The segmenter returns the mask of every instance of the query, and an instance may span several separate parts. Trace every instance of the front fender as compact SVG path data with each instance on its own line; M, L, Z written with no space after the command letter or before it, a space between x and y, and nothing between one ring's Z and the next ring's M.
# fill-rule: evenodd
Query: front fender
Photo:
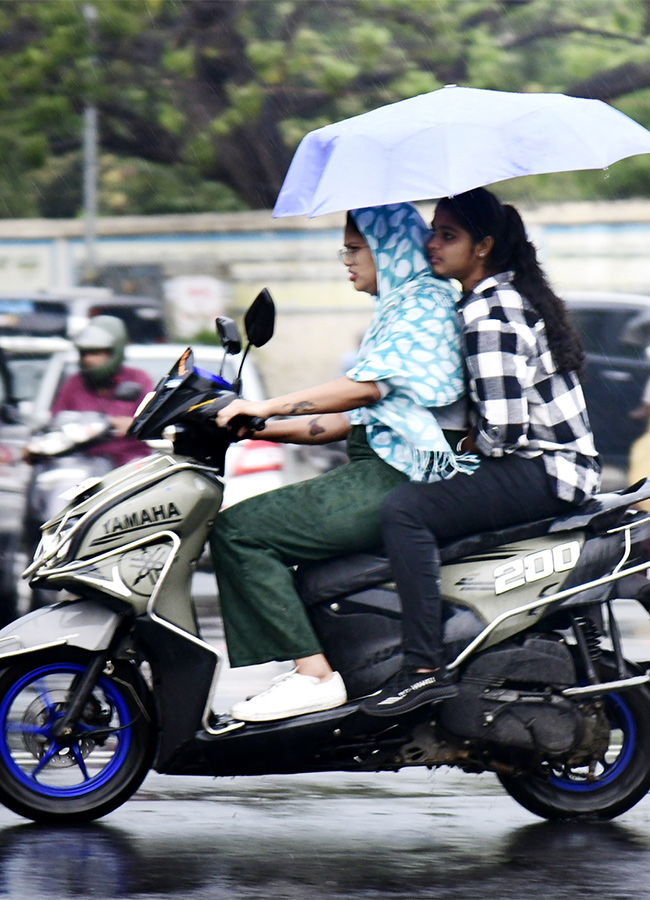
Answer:
M0 667L3 660L30 652L65 645L73 646L90 651L104 650L109 646L121 618L118 614L92 600L70 600L36 610L12 622L0 631Z

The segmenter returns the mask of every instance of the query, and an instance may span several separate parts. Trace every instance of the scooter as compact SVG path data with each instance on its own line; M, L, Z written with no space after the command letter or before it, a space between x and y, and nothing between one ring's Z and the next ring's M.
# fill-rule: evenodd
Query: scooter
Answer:
M90 411L64 411L59 413L45 426L32 434L26 444L25 451L33 469L28 490L25 532L34 550L40 539L40 526L55 515L65 504L60 495L90 477L104 475L113 468L110 460L103 455L90 456L85 453L86 449L109 439L111 435L111 425L109 417L101 413Z
M102 453L102 446L112 439L114 433L110 416L97 411L63 410L55 415L48 423L31 434L25 446L26 457L32 465L32 477L28 491L26 521L25 528L27 535L34 538L33 548L39 541L41 524L53 517L65 505L60 496L91 476L103 476L115 466L108 455ZM142 394L142 386L135 382L121 382L115 389L115 398L131 401L135 404ZM143 455L149 451L143 448Z
M650 673L624 658L614 599L632 596L650 611L650 517L632 507L650 494L645 481L623 492L599 495L563 517L471 536L444 547L442 582L446 615L444 637L449 663L459 674L459 696L391 718L369 718L360 707L360 699L377 690L400 667L400 604L384 557L361 553L300 567L296 579L328 659L344 678L350 700L341 708L255 725L215 713L221 653L201 637L190 595L191 577L221 502L224 457L234 433L263 426L262 421L242 420L231 430L216 428L214 415L237 395L223 378L195 367L190 348L137 410L131 430L141 438L173 440L173 447L79 485L63 510L44 525L36 557L25 573L33 586L67 589L77 597L28 614L0 631L0 801L18 814L42 822L77 822L102 817L130 798L151 768L162 774L227 776L326 771L375 772L411 767L454 766L468 773L493 772L516 802L547 819L613 818L643 799L650 785ZM273 333L274 307L268 292L262 292L245 315L248 346L263 346ZM222 317L217 326L227 353L240 351L235 323Z

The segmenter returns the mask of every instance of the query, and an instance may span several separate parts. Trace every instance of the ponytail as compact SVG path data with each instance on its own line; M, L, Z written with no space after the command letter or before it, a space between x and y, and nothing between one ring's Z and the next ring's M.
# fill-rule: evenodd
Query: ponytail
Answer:
M528 300L544 322L550 351L557 369L561 372L575 371L581 376L584 368L584 352L579 338L562 300L553 292L539 263L534 245L529 241L524 224L517 210L511 205L503 204L492 194L482 187L458 195L440 200L437 206L451 214L476 243L489 236L493 237L494 245L490 253L487 268L496 274L505 271L513 271L512 284L517 291Z

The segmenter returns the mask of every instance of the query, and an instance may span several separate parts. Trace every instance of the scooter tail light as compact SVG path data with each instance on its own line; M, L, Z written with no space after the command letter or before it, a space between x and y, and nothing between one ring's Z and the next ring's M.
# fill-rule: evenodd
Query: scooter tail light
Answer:
M263 440L246 440L239 445L239 452L234 462L231 474L235 476L264 472L283 470L285 463L285 448L274 442Z

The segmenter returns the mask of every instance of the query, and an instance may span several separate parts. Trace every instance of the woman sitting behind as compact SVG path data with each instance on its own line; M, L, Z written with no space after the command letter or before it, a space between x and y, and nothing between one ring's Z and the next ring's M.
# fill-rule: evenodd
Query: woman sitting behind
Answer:
M404 667L385 688L362 705L367 713L379 716L395 715L457 694L456 672L446 670L443 650L439 542L561 514L599 490L600 470L579 378L584 354L563 304L548 285L518 212L484 189L478 189L438 202L427 247L434 274L461 281L463 293L460 303L473 428L459 448L476 453L481 460L477 470L428 484L402 484L387 499L382 510L382 532L402 603Z

